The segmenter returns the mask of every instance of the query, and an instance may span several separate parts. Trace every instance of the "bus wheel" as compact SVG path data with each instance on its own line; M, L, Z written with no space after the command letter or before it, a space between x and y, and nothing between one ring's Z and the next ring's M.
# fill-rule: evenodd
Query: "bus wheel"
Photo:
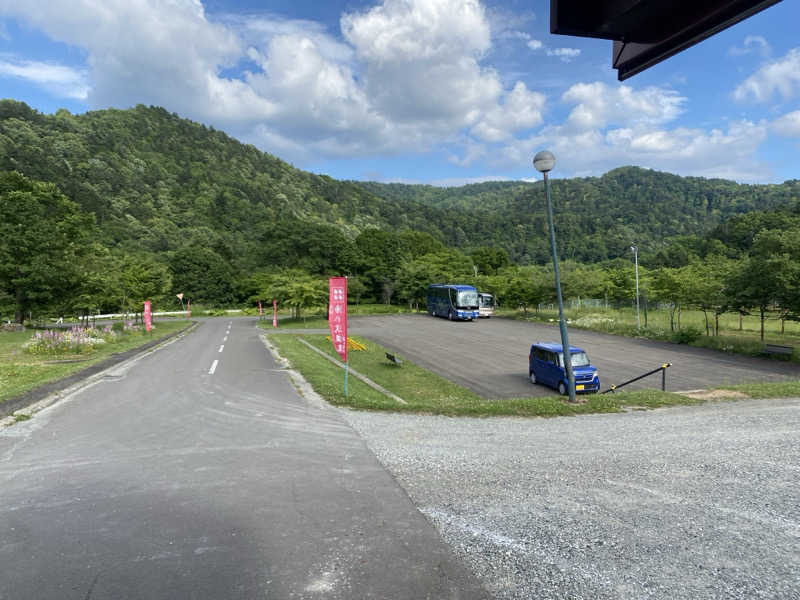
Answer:
M454 320L454 316L452 310L449 310L448 313L448 318L451 322L452 321Z
M536 384L537 383L537 379L535 373L531 372L529 375L531 383L534 384Z
M563 396L563 395L567 395L567 388L564 382L559 382L558 387L558 393Z

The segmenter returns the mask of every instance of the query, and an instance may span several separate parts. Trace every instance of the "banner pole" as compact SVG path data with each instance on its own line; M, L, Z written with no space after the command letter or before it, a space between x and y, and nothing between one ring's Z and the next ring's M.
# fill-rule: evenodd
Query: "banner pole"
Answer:
M346 399L348 396L348 375L349 361L348 359L345 363L345 371L344 388L344 392Z

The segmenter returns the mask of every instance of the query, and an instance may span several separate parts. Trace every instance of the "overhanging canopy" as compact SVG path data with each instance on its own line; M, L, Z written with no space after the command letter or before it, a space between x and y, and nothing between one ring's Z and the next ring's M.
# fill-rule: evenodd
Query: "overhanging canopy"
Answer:
M781 0L577 0L551 0L550 13L550 33L613 40L612 66L617 70L620 81L644 70L655 64L776 3Z

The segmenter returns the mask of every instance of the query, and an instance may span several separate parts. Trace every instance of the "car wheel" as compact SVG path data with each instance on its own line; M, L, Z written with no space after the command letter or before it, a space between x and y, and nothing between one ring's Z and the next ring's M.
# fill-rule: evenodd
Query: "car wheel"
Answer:
M567 395L567 386L563 383L565 382L559 382L558 387L558 393L561 395Z
M537 379L535 373L531 372L529 376L532 384L536 384L537 383Z

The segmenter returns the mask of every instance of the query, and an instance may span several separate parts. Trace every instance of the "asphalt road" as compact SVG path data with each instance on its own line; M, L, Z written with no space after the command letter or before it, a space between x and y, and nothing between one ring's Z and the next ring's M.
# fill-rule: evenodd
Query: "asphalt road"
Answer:
M0 600L60 600L100 598L198 599L409 598L484 598L486 590L455 556L337 410L305 401L260 341L254 319L211 319L189 334L167 346L112 369L103 378L23 422L0 431Z
M350 317L349 332L362 335L424 367L487 398L505 398L539 396L557 393L549 388L531 384L528 379L528 355L531 344L537 341L561 341L558 326L493 318L470 322L454 322L421 314L416 315L400 314L380 317ZM666 374L666 391L681 391L711 388L715 386L756 381L773 381L800 378L800 370L796 364L777 360L731 355L721 352L662 342L628 338L576 329L569 329L570 344L585 349L600 373L601 389L620 384L654 369L665 363L672 363ZM661 388L661 374L628 385L623 389Z

